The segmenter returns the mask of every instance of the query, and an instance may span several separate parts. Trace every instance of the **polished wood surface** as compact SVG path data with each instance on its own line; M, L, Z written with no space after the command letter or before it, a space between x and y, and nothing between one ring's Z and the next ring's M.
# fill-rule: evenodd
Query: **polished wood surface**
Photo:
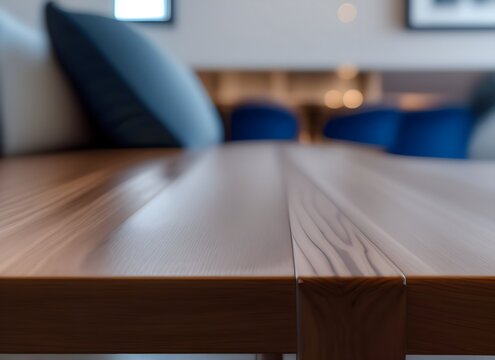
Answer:
M298 351L300 359L370 359L394 360L404 358L405 354L405 280L402 274L397 268L337 207L288 157L286 161L286 177L296 273L298 282L299 330L299 346Z
M323 146L300 148L290 154L302 171L318 185L368 238L408 277L415 276L491 276L495 273L495 165L491 162L476 162L413 158L394 156L352 147L334 147Z
M119 153L111 151L102 153L95 152L48 156L37 159L27 158L16 160L6 160L0 163L0 230L1 242L0 261L0 276L56 276L83 275L86 258L111 232L167 186L180 172L181 167L192 159L187 156L178 157L174 152L159 153L154 151L125 151Z
M87 155L75 154L3 161L0 182L6 186L3 195L10 203L2 203L0 253L0 352L76 353L81 352L214 352L290 353L296 350L296 299L290 234L276 149L268 146L245 145L198 154L175 156L167 151L106 152Z
M0 280L0 353L217 353L248 353L267 352L292 353L296 351L295 298L293 280L269 278L260 279L238 278L191 278L187 279L171 278L134 278L80 278Z
M342 146L336 147L321 146L292 149L290 157L306 176L347 215L352 223L405 275L407 286L407 341L406 352L410 354L495 354L495 276L495 170L494 162L476 162L398 157L358 148Z
M169 187L163 191L107 238L86 260L87 272L93 275L108 274L123 276L128 275L211 276L285 277L293 280L294 275L289 223L287 216L285 191L280 185L282 181L276 148L262 145L244 145L212 150Z
M420 278L413 277L408 282L408 311L407 316L408 352L418 354L447 355L469 354L474 355L495 355L495 350L495 277L484 277L476 278L466 277L438 278L434 277Z
M306 146L264 143L244 143L191 154L166 150L134 150L77 152L0 160L0 353L55 353L176 352L276 354L298 352L302 359L403 359L405 354L495 354L495 166L489 162L448 161L394 156L363 148L336 145Z

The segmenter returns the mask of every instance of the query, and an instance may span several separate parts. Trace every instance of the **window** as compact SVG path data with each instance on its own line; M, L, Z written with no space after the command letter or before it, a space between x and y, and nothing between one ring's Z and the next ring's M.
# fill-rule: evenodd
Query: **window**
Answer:
M124 21L166 22L170 22L172 19L172 0L114 0L114 14L116 19Z

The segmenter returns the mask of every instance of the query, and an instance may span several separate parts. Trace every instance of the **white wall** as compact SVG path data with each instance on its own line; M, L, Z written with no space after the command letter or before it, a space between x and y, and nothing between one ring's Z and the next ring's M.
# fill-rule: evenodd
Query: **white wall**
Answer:
M173 26L158 24L139 25L154 41L170 48L180 57L191 65L198 68L240 68L244 69L267 68L328 69L344 62L354 62L364 69L374 70L495 70L495 31L447 32L417 32L406 30L404 26L404 0L351 0L358 8L358 17L353 24L341 24L336 17L336 10L343 0L176 0L176 20ZM18 15L33 24L39 24L38 9L43 0L0 0L0 6ZM58 0L61 4L78 9L92 10L108 15L112 14L112 0Z

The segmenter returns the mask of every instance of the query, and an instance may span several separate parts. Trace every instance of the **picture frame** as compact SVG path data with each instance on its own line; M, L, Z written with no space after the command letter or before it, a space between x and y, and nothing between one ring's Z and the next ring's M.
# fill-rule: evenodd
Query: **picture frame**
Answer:
M495 30L495 0L406 0L406 22L407 28L414 30Z

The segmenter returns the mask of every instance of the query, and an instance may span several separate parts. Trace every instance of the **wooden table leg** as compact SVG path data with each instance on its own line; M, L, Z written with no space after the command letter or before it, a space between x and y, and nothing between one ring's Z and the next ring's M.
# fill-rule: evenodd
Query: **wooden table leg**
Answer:
M314 177L303 170L311 158L299 160L294 158L286 167L289 214L293 244L297 284L298 310L298 360L405 360L406 290L403 273L366 236L341 209L329 194L333 194L332 188L327 189L328 183L317 183L318 173ZM324 165L315 167L321 169Z
M283 354L269 353L267 354L257 354L256 359L257 360L282 360L283 358Z
M299 332L298 360L405 360L405 287L400 279L395 280L387 279L366 279L329 279L307 280L300 281L298 286L299 306Z

